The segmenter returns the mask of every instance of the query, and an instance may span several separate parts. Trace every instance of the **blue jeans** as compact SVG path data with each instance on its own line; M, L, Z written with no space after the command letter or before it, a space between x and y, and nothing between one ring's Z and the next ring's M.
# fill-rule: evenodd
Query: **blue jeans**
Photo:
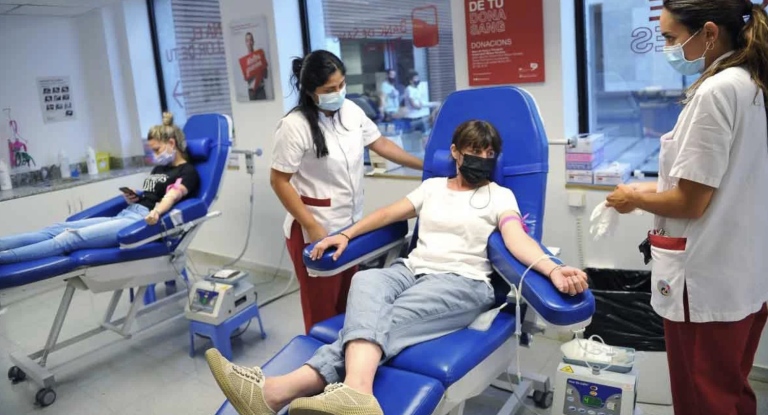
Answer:
M337 341L321 347L306 364L316 370L328 384L344 381L345 373L344 348L352 340L366 340L379 345L383 353L382 364L395 356L407 347L443 336L467 327L482 313L488 310L494 303L494 293L489 284L454 274L430 274L416 277L402 262L398 261L387 269L371 269L356 274L353 279L348 297L344 326Z
M115 217L101 217L69 222L59 222L38 232L28 233L0 238L0 264L20 262L60 255L66 253L81 249L115 247L119 245L117 238L119 231L128 226L144 219L150 213L147 208L138 204L132 204L122 211Z

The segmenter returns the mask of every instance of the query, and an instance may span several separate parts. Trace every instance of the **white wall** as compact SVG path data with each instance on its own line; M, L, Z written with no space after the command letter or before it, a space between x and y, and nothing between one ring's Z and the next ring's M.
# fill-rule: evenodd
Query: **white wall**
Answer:
M68 18L55 17L8 16L3 14L0 18L0 93L0 108L11 108L13 118L18 121L22 137L28 141L29 151L39 166L57 164L57 154L60 148L66 150L72 161L85 156L85 148L93 143L91 131L91 114L84 70L76 21ZM76 120L44 124L37 87L37 78L47 76L69 76L71 83L71 96L76 114ZM0 154L7 162L7 120L0 112Z

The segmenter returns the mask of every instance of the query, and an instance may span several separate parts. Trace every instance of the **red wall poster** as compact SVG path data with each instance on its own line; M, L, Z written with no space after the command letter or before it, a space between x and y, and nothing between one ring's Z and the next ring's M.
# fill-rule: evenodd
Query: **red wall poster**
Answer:
M480 86L506 84L537 83L545 81L544 61L543 0L465 0L469 81L470 86Z

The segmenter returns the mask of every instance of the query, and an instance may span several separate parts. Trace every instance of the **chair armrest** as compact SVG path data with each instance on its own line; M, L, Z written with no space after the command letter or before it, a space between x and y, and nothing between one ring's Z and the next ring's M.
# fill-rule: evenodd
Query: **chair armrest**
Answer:
M332 257L336 248L327 250L321 258L317 260L310 259L310 254L317 242L306 247L303 252L303 260L311 276L334 276L363 262L377 257L401 245L408 232L408 221L401 221L359 236L351 240L346 249L335 262Z
M98 217L114 217L128 206L128 205L123 196L118 196L84 210L67 218L67 222L69 222Z
M583 293L572 296L559 292L547 277L531 269L525 278L522 289L522 297L549 325L564 327L582 325L590 320L595 310L595 299L589 290ZM508 250L505 245L500 232L496 231L489 237L488 250L489 259L494 269L510 284L518 285L522 275L528 267L519 262ZM542 245L544 252L551 255L547 249Z
M142 242L148 242L155 239L159 235L175 227L170 217L170 213L178 209L182 214L183 223L179 227L203 217L208 213L207 205L200 199L194 198L190 198L179 203L173 206L170 211L162 215L158 223L154 225L150 225L143 221L137 222L122 229L118 234L118 241L121 247L129 246L134 247L141 245Z

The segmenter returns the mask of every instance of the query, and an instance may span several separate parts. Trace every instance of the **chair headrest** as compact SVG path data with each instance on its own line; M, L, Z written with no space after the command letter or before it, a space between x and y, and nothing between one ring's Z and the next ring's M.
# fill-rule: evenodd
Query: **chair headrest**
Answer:
M434 177L452 177L456 176L456 164L451 154L450 150L441 149L434 152L432 164Z
M188 153L192 161L206 161L210 155L211 148L213 148L214 140L207 138L201 138L191 139L187 141L187 147Z

